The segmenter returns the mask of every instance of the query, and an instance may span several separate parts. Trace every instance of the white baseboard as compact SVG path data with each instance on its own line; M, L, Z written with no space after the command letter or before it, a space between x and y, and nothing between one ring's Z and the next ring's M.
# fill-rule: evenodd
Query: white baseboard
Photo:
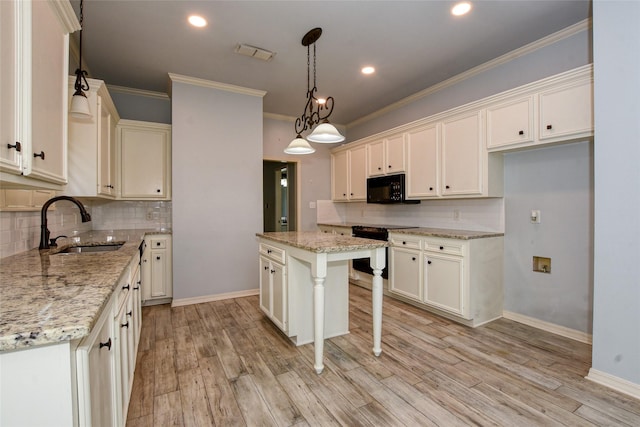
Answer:
M219 294L188 298L178 299L173 299L172 303L172 307L176 307L180 306L196 304L209 302L242 297L257 295L259 295L259 289L252 289L249 290Z
M507 319L528 325L558 335L591 345L592 343L592 335L562 326L547 322L534 318L517 313L507 311L503 311L503 317Z
M633 397L633 398L640 399L640 384L633 383L629 381L597 370L591 367L588 374L585 378L592 381Z

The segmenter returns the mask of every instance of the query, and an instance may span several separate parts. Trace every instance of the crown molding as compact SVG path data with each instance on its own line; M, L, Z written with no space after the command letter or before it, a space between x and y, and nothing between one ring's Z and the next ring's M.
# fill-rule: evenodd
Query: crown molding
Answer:
M589 30L592 26L592 19L588 18L566 28L500 56L443 81L374 112L348 123L347 127L356 126L379 117L446 88L452 86L472 77L513 60L572 36L581 32Z
M81 29L79 21L69 1L55 0L49 0L48 2L57 18L58 18L63 28L66 33L72 33Z
M161 92L145 90L115 85L106 84L110 93L118 93L139 96L154 98L156 99L169 100L169 95L165 93Z
M264 97L267 92L265 91L259 90L223 83L187 76L171 73L169 73L169 77L172 82L177 82L192 85L216 89L230 92L259 97Z

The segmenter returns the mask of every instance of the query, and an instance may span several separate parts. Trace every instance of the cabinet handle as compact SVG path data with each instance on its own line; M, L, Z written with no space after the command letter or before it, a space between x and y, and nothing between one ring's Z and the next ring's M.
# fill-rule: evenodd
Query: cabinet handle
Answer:
M157 242L156 245L159 246L161 245L161 242Z
M442 246L440 246L439 249L442 250L445 248Z
M130 289L130 285L128 283L127 285L122 287L123 290L128 290Z
M406 241L403 241L402 244L405 245L406 245Z
M132 317L132 311L133 310L129 311L126 315L130 317L131 315Z
M349 194L352 196L355 194L351 193Z
M122 328L126 327L128 330L129 324L129 322L128 322L124 324L121 324L121 328Z
M273 253L272 252L272 250L268 249L267 250L267 254Z
M524 131L522 130L520 130L518 134L520 135L524 135Z
M275 272L275 270L270 270L271 274L274 274Z
M412 261L415 261L417 259L414 257L412 257Z
M390 165L388 165L389 170L391 168L393 167Z
M160 260L162 258L160 256L156 256L156 260Z
M379 167L376 169L380 170L383 168Z
M269 270L269 268L270 267L266 266L264 268L265 272L267 270Z
M552 128L552 124L551 126L550 124L546 126L547 131L548 130L551 130Z
M433 263L431 261L427 261L428 265L429 264Z
M99 344L99 349L104 348L102 347L107 347L108 350L110 350L112 345L111 338L109 338L107 342Z
M106 188L113 189L114 187L113 185L109 184L104 186Z
M35 158L39 157L43 160L45 160L45 153L46 152L42 151L39 153L34 153L33 156Z
M346 193L343 193L343 197L346 197Z
M157 189L156 191L157 193L161 193L161 189Z
M445 187L446 189L450 189L450 186L446 185Z
M433 191L433 187L429 187L429 191Z
M8 144L7 145L8 149L15 148L17 152L21 152L21 144L20 142L16 142L14 145Z

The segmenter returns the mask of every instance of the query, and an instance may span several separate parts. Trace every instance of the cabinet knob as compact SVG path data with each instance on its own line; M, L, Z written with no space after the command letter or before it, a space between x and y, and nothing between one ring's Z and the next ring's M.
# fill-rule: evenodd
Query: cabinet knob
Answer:
M122 287L123 290L128 290L130 289L130 285L128 283L127 285Z
M429 260L429 261L426 262L429 264L433 263Z
M130 316L128 317L132 316L132 310L128 312L127 315L128 316Z
M349 194L352 196L355 194L351 193Z
M522 130L521 130L517 133L520 135L524 135L524 131Z
M159 246L162 244L159 242L157 242L156 245Z
M433 191L433 187L429 187L429 191Z
M442 250L445 248L442 246L440 246L439 249Z
M20 142L16 142L14 145L8 144L7 145L8 149L15 148L17 152L21 152L21 144Z
M110 350L112 345L111 338L109 338L107 342L99 344L99 349L104 348L102 347L107 347L108 350Z
M156 256L156 260L160 260L162 258L160 256Z
M343 193L343 196L346 197L346 193Z
M157 193L161 193L161 189L157 189L156 191Z
M274 274L275 272L275 270L270 270L271 274Z
M33 156L35 158L39 157L43 160L45 160L45 153L46 152L42 151L39 153L34 153Z
M406 241L403 241L402 244L405 245L406 245Z
M550 124L546 126L547 131L548 130L551 130L552 128L552 124L551 126Z
M388 165L388 168L390 169L393 167L390 165Z
M414 257L412 257L412 261L415 261L417 259Z
M450 186L446 185L445 187L446 189L450 189Z
M269 270L269 268L270 267L266 266L264 268L265 272L267 270Z
M376 168L379 170L381 170L381 167Z
M122 328L126 327L128 330L129 324L129 322L124 323L126 324L121 324L121 328Z

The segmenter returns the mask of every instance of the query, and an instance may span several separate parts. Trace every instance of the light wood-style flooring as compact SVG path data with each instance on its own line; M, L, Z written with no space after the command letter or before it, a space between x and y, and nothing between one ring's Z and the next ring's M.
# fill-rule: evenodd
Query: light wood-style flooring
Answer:
M529 425L604 426L640 426L640 401L584 379L591 363L591 346L503 319L475 329L468 328L395 300L384 297L382 354L378 359L372 355L370 291L350 285L350 334L327 340L325 346L325 370L319 377L313 369L313 345L294 347L259 310L257 296L172 308L166 305L143 308L143 326L127 426L338 426L525 426Z

